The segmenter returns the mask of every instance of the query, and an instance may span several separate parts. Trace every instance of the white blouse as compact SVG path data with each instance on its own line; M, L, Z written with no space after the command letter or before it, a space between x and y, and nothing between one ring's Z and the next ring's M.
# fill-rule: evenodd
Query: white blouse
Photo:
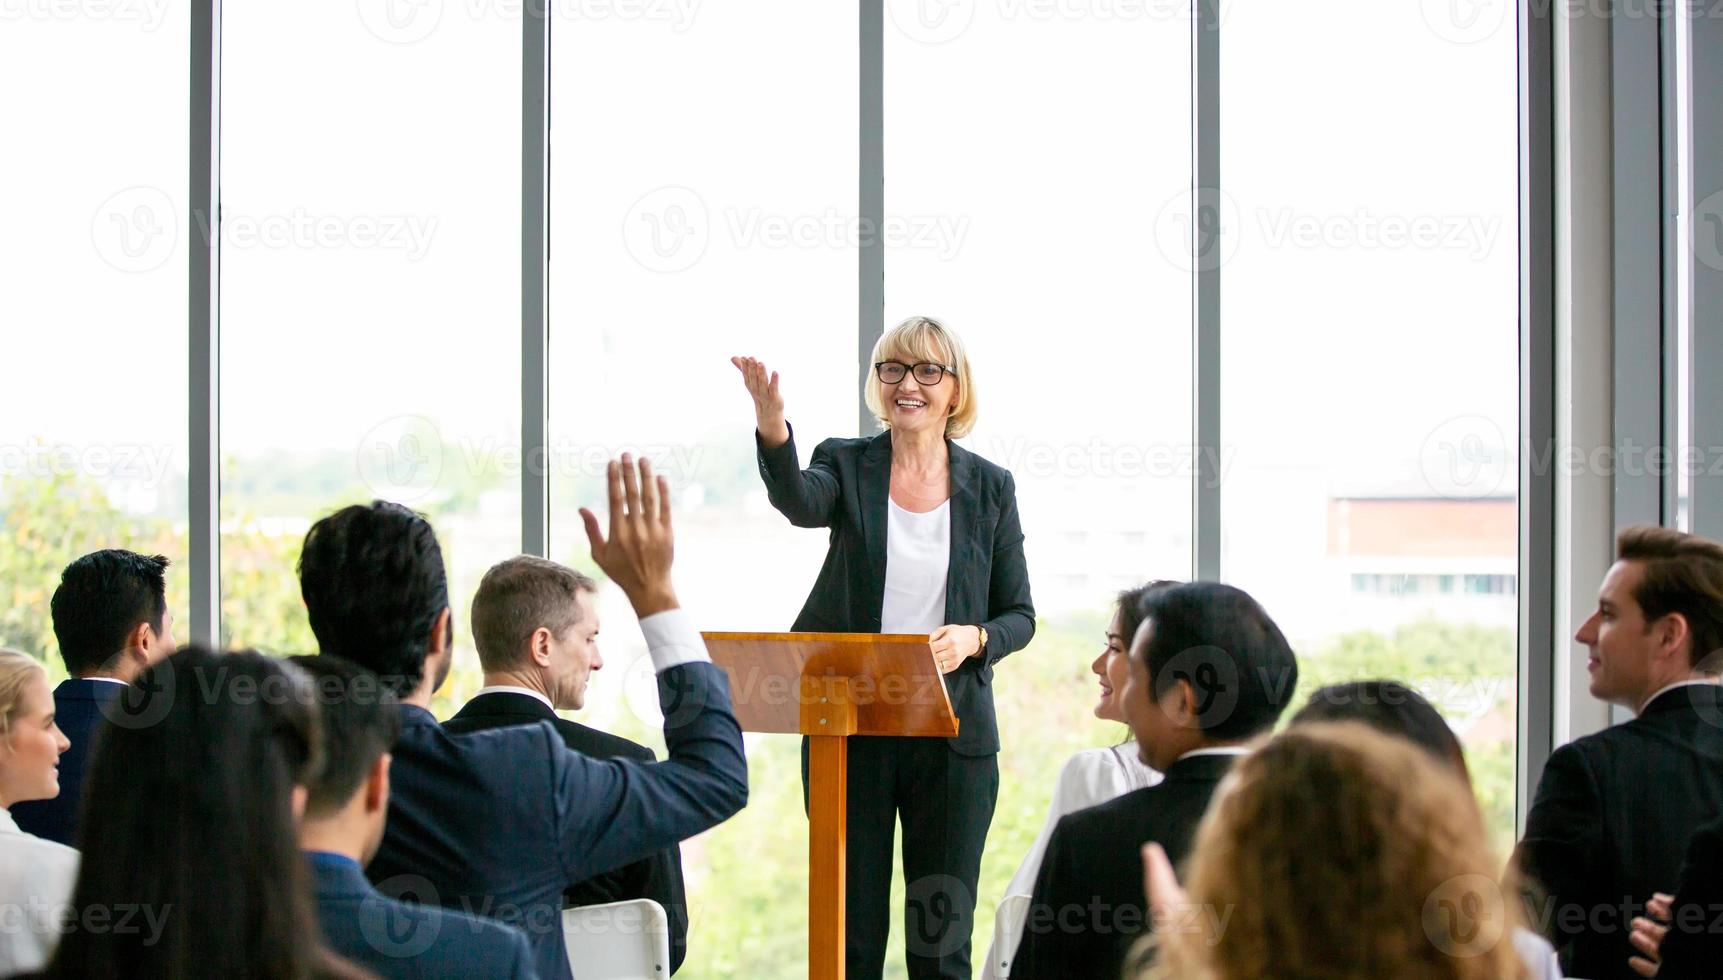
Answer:
M950 503L949 498L932 511L916 514L889 500L886 542L887 559L880 628L882 633L930 634L944 624L947 576L950 559Z
M1030 896L1052 833L1062 816L1108 801L1124 794L1159 783L1164 776L1141 761L1134 740L1117 746L1085 750L1068 759L1060 772L1046 822L1005 890L1005 897ZM997 932L983 964L981 980L1000 980L1000 959L1013 955L1015 951L998 949L999 939ZM1023 921L1020 915L1010 932L1014 936L1021 936Z
M0 912L6 916L7 928L0 929L0 976L40 970L51 956L60 938L63 917L71 901L80 859L78 850L21 831L7 810L0 807Z

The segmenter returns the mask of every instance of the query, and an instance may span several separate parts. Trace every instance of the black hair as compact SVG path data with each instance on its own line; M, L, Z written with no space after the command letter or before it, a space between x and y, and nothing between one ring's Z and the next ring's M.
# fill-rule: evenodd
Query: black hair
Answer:
M346 973L322 945L313 910L308 872L298 845L292 802L293 790L318 764L318 721L307 678L295 667L251 651L222 654L194 645L151 667L107 709L91 755L78 830L81 861L64 936L45 975L57 977L170 977L305 978ZM160 917L128 928L77 928L83 916L137 908Z
M1428 751L1440 761L1457 769L1464 778L1468 774L1462 745L1438 710L1417 691L1402 683L1391 680L1362 680L1326 686L1316 691L1292 719L1293 725L1309 722L1340 721L1358 721L1384 733L1408 739Z
M402 505L378 500L368 505L351 505L316 522L306 535L298 565L302 594L321 652L342 657L378 675L393 693L404 696L419 685L438 618L449 606L445 567L437 539L427 519Z
M377 676L341 658L325 655L290 658L310 677L320 716L322 736L322 764L314 777L307 781L308 795L305 812L307 818L323 818L337 813L354 797L374 763L393 747L402 727L396 697L383 687Z
M1138 613L1153 624L1142 653L1154 696L1159 696L1181 679L1191 684L1199 697L1197 727L1212 741L1238 741L1271 729L1289 703L1297 682L1296 657L1278 626L1252 597L1236 587L1212 582L1191 582L1148 592L1139 602Z
M1151 593L1179 584L1176 580L1156 579L1132 588L1123 590L1116 596L1115 605L1121 627L1120 640L1127 653L1132 645L1133 639L1142 621L1141 604L1144 597Z
M159 632L166 616L165 572L170 560L162 555L146 556L122 549L104 549L79 557L65 568L49 605L57 643L70 675L79 676L114 665L115 657L125 649L132 631L145 622Z

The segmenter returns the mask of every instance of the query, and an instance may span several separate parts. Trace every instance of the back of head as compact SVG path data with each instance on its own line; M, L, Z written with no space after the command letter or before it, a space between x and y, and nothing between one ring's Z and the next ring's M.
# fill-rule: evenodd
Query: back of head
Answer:
M317 767L317 719L306 677L294 667L250 651L223 655L195 646L148 669L108 712L87 772L78 845L83 855L71 913L128 908L154 912L134 929L72 929L61 942L50 972L59 976L175 976L300 977L309 975L319 951L305 868L297 850L292 790Z
M1211 582L1189 582L1147 592L1139 603L1140 619L1152 623L1145 655L1147 673L1157 697L1179 680L1190 682L1198 698L1198 726L1209 741L1238 741L1272 729L1289 702L1298 679L1296 657L1278 626L1250 595L1232 586Z
M306 784L308 792L304 819L319 820L340 812L362 786L373 764L393 747L402 727L395 697L383 687L378 676L338 657L324 655L293 657L291 661L308 675L320 718L322 764Z
M517 669L524 665L529 638L541 626L560 638L579 622L580 610L577 600L581 592L596 592L596 583L589 577L569 567L539 557L522 555L501 562L486 571L471 606L472 628L481 664L488 673Z
M67 566L51 599L50 610L57 642L69 673L74 676L109 667L127 644L129 635L142 623L159 630L166 612L165 571L170 561L162 555L146 556L119 549L107 549L84 555Z
M1357 721L1386 734L1405 738L1422 747L1438 760L1450 766L1464 778L1469 778L1462 746L1438 710L1418 692L1399 682L1391 680L1365 680L1326 686L1313 693L1307 703L1292 719L1293 725L1315 722Z
M1493 877L1502 865L1491 855L1481 817L1455 774L1409 742L1353 722L1295 725L1240 761L1203 820L1186 878L1191 905L1231 913L1223 932L1173 933L1163 936L1154 975L1239 980L1269 976L1291 980L1501 980L1525 975L1510 934L1518 919L1517 904Z
M1647 623L1673 613L1685 617L1692 637L1691 657L1694 668L1712 674L1723 672L1723 545L1696 535L1652 525L1636 525L1620 531L1617 541L1617 560L1639 563L1643 570L1634 595Z
M444 564L437 538L425 518L398 504L375 500L371 505L352 505L316 522L306 535L298 566L303 599L322 653L342 657L376 674L398 695L414 690L422 679L427 655L438 618L449 605Z

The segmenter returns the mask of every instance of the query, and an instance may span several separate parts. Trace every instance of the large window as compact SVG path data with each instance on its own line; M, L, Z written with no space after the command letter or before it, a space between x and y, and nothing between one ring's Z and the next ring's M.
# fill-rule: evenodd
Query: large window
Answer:
M1517 374L1515 46L1512 26L1429 17L1441 6L1348 0L1315 16L1308 8L1262 0L1229 4L1223 30L1221 159L1226 250L1223 271L1223 574L1258 597L1288 633L1301 657L1305 691L1320 682L1380 675L1413 681L1442 709L1466 743L1480 796L1502 840L1512 835L1515 645Z
M519 13L483 5L423 5L373 17L374 5L229 4L224 12L222 293L223 633L233 643L298 653L312 646L292 566L308 524L338 507L379 497L410 505L432 516L449 566L458 644L454 677L445 692L456 704L479 685L466 614L479 577L490 563L517 552L519 537Z
M169 605L177 620L185 620L186 454L186 174L188 24L184 6L29 4L0 13L0 83L10 95L0 102L0 131L5 131L5 225L0 241L0 317L4 335L5 381L0 386L0 592L0 643L45 659L51 672L63 677L47 606L64 564L97 548L122 547L170 556Z

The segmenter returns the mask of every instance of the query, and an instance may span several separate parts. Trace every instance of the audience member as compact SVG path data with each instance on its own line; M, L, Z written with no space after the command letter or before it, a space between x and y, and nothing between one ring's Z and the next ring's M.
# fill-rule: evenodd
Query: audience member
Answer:
M1524 980L1527 967L1509 938L1519 921L1518 903L1492 877L1500 862L1491 854L1480 813L1462 779L1420 747L1354 722L1297 724L1239 762L1202 822L1190 859L1188 894L1181 890L1165 850L1145 847L1144 875L1153 910L1155 961L1137 974L1159 980L1382 980Z
M317 930L303 858L295 844L296 819L305 799L304 783L317 766L318 720L308 679L295 667L250 651L221 655L193 646L143 672L137 688L148 696L119 699L93 753L82 833L87 841L62 940L43 976L73 978L114 977L162 978L207 977L295 980L370 976L325 950Z
M596 582L576 570L542 558L521 555L493 566L484 576L472 604L472 630L484 674L484 686L443 726L448 731L461 733L547 721L554 726L566 746L595 759L630 758L647 764L656 761L654 751L635 742L557 716L557 710L580 710L585 706L589 674L604 666L597 642L600 626L594 602ZM686 957L687 916L679 849L675 845L651 856L569 887L563 896L565 906L596 905L642 898L652 899L665 909L669 925L670 970L674 973Z
M1603 580L1597 608L1575 636L1589 650L1590 694L1634 711L1637 718L1557 748L1545 765L1517 853L1518 865L1529 885L1530 912L1556 946L1568 975L1605 980L1633 977L1630 924L1656 892L1674 892L1688 839L1697 827L1723 812L1723 689L1717 685L1718 655L1723 649L1723 545L1672 529L1637 525L1618 536L1617 559Z
M596 563L630 598L659 676L669 760L648 765L632 759L597 760L567 749L551 725L542 723L455 736L438 725L427 706L450 668L452 631L444 565L435 534L427 520L401 506L383 502L349 507L317 522L306 535L298 570L311 624L323 653L345 657L379 676L400 701L402 732L394 748L385 838L366 872L388 894L394 880L428 884L431 900L521 926L533 945L536 970L548 980L571 977L560 921L561 895L568 886L659 852L730 817L745 804L748 786L739 727L732 713L726 678L709 660L702 639L680 607L671 583L672 533L668 484L626 456L609 466L610 531L607 538L590 510L581 511Z
M0 772L0 909L8 926L0 931L0 976L38 969L46 962L60 936L61 926L57 914L69 901L77 872L79 857L77 850L20 830L9 812L22 801L50 799L60 792L56 765L70 743L56 724L54 703L42 665L22 652L0 649Z
M67 566L51 599L50 610L58 646L70 676L53 691L57 721L72 746L60 759L60 795L19 806L13 814L20 828L45 839L73 846L89 749L104 714L138 674L174 651L173 619L165 598L165 570L170 563L164 556L145 556L116 548L88 553Z
M1162 775L1144 763L1127 725L1127 740L1111 747L1082 750L1066 761L1059 774L1047 820L1005 890L1006 899L1031 896L1046 847L1059 820L1066 815L1158 783ZM1089 667L1099 679L1100 696L1092 711L1096 717L1125 724L1127 720L1121 699L1129 671L1131 642L1142 619L1137 607L1146 592L1176 584L1165 579L1123 591L1116 597L1114 613L1104 634L1105 646ZM997 931L981 969L984 980L993 980L1010 975L1010 957L1015 951L1015 942L1006 947ZM1023 917L1018 915L1005 935L1012 937L1022 934Z
M1196 582L1148 592L1138 604L1142 621L1133 642L1122 702L1144 763L1166 775L1163 782L1061 818L1049 842L1010 975L1019 980L1119 977L1131 941L1147 927L1138 856L1143 843L1158 842L1177 860L1182 858L1212 794L1247 741L1270 730L1280 717L1297 683L1297 660L1279 628L1257 602L1238 588L1210 582Z
M333 951L389 980L463 980L467 978L529 978L534 976L531 949L523 932L502 923L430 905L398 901L378 893L362 872L383 838L389 793L390 751L402 727L393 696L383 689L375 676L335 656L295 657L294 662L311 676L322 723L322 765L309 783L298 839L309 860L318 921Z

